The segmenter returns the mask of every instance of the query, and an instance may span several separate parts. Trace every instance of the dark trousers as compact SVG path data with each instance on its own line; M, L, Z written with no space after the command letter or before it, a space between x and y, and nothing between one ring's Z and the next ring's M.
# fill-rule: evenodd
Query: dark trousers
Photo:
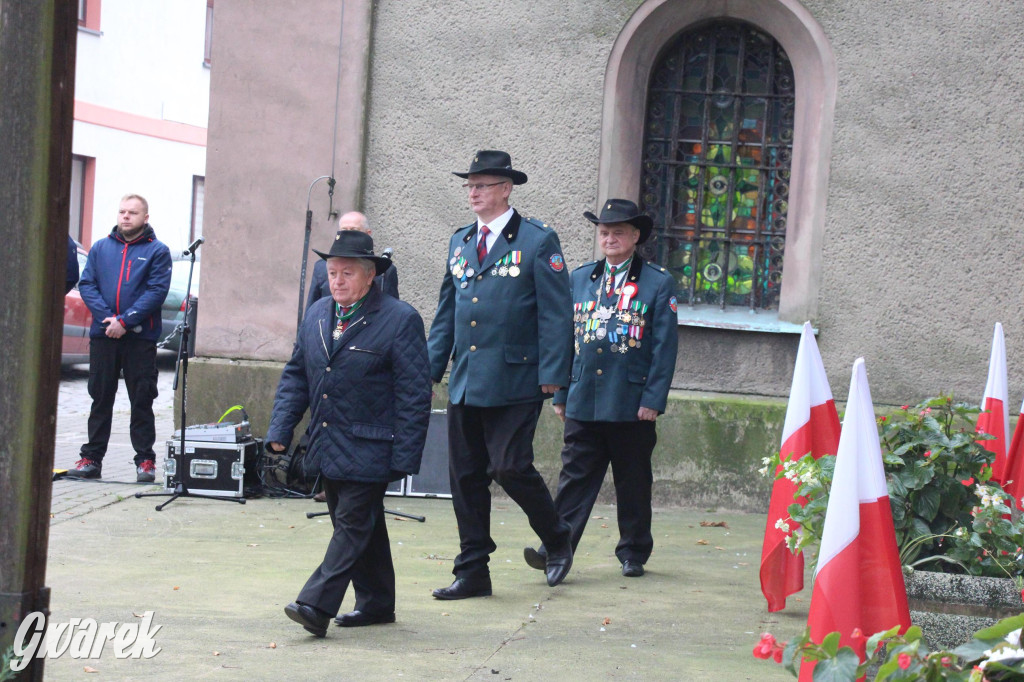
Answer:
M333 526L333 532L323 560L307 581L298 596L297 601L313 606L333 616L337 614L350 582L354 588L356 598L355 609L371 614L393 613L395 609L395 576L384 512L384 499L387 483L365 483L321 478Z
M564 546L571 536L568 524L557 514L550 492L535 466L532 444L537 422L543 402L497 407L478 407L448 404L449 469L454 508L461 540L461 552L455 561L453 573L458 577L467 578L488 576L489 555L497 548L489 533L491 501L489 487L492 480L498 483L526 514L531 527L548 547Z
M110 434L114 400L118 389L119 375L123 372L131 408L129 431L137 465L144 460L155 460L155 420L152 405L157 393L156 342L137 338L131 332L118 340L105 337L90 339L90 360L88 390L93 402L88 422L88 442L81 447L81 456L101 463L106 452Z
M612 468L617 504L617 518L620 537L615 553L620 562L631 560L646 563L653 548L651 529L652 510L651 501L653 479L651 457L657 440L655 422L647 421L624 422L585 422L567 418L565 422L561 473L555 502L558 512L571 524L573 550L577 547L598 495L609 464Z

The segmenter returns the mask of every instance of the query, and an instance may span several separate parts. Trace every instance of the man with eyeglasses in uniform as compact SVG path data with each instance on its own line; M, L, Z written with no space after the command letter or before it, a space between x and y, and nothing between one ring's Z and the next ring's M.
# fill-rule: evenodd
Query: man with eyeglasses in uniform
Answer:
M512 168L510 155L500 150L478 150L467 172L453 172L464 179L475 221L456 231L450 240L438 305L428 339L432 381L440 382L451 359L448 414L450 482L462 548L454 563L454 583L432 591L435 598L449 600L488 596L493 592L487 563L496 546L490 534L490 482L495 480L528 516L530 525L549 549L544 568L548 585L559 585L572 565L571 528L555 510L551 494L534 464L532 442L543 401L568 384L572 348L564 342L572 330L569 281L557 233L544 223L521 215L508 204L513 186L527 183L527 174Z

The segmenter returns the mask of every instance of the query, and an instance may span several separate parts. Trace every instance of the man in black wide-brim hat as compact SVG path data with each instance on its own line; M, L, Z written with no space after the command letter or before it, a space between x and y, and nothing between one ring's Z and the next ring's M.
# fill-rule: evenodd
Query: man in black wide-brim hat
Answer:
M534 466L533 437L543 401L568 383L572 349L565 341L571 333L571 303L567 273L557 233L541 221L522 216L508 205L512 187L527 182L526 174L513 168L508 153L485 149L476 153L467 172L453 173L467 180L469 204L477 220L457 230L450 239L439 301L430 332L431 379L440 382L451 359L448 414L451 488L462 548L454 563L454 583L433 591L434 598L451 600L491 595L488 556L497 548L490 534L490 482L496 480L527 515L531 526L550 551L544 567L548 584L555 587L567 576L572 562L569 525L556 513L550 491Z
M431 392L428 359L422 318L409 304L383 294L374 278L390 267L390 259L374 256L372 237L357 230L340 230L328 252L315 252L326 260L332 298L319 299L306 312L292 356L282 372L266 437L267 449L278 454L288 448L295 428L308 408L311 424L307 457L318 463L334 530L324 558L293 602L284 609L287 615L317 637L325 636L330 619L337 614L350 581L355 588L355 610L337 617L335 623L347 627L395 622L395 578L384 515L383 500L388 483L418 472L429 420Z
M674 278L661 266L643 260L635 250L652 232L652 221L631 200L610 199L604 203L599 216L585 211L584 218L597 225L597 240L605 258L585 264L571 274L574 315L574 361L569 389L557 392L552 403L555 411L564 422L564 444L556 507L573 527L572 545L575 552L610 464L613 472L620 538L615 551L625 577L641 577L654 544L651 532L652 453L656 442L655 420L665 410L675 366L678 340ZM545 569L546 548L537 549L525 548L524 559L534 568Z

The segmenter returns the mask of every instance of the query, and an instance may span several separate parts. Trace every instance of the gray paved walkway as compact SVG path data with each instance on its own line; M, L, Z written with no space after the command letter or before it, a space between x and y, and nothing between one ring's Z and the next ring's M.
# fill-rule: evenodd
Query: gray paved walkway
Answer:
M242 505L195 499L179 500L162 512L153 510L159 500L132 498L133 492L153 486L60 482L55 485L47 578L54 624L78 618L131 623L153 610L160 653L150 660L117 660L109 645L99 660L77 660L66 656L46 662L46 679L395 680L782 680L793 679L776 664L753 659L751 650L763 629L785 638L803 630L809 591L794 597L787 612L768 615L756 580L764 517L726 512L660 509L654 515L655 550L644 578L623 579L613 553L616 536L614 506L597 507L565 584L548 589L540 572L529 569L522 560L522 546L537 542L521 511L508 500L495 499L491 530L499 546L491 561L494 597L445 603L431 598L430 589L448 584L459 539L450 501L388 497L388 507L428 516L425 523L388 518L398 581L397 624L355 629L330 628L327 639L313 639L281 612L321 558L331 530L327 519L306 519L305 512L325 508L308 500L256 499ZM80 397L86 374L77 369L62 380L57 463L74 463L84 429L89 404ZM115 415L115 441L104 467L104 479L133 481L126 413ZM171 434L170 368L162 372L157 431L160 442ZM701 526L701 522L724 522L728 527ZM342 609L353 606L350 593Z

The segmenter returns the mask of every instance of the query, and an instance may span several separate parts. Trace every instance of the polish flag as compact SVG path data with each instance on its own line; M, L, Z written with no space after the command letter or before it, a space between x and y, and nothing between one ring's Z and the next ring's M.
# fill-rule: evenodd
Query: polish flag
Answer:
M901 632L911 625L907 598L898 553L879 440L864 362L862 357L854 363L847 406L825 518L808 619L811 639L819 644L829 632L840 631L840 646L852 646L863 661L866 638L877 632L901 625ZM814 664L808 663L801 666L799 680L811 682ZM859 629L863 638L854 638L854 629Z
M804 326L798 350L780 450L781 460L798 459L809 452L817 459L823 454L836 454L839 438L840 424L823 365L809 321ZM771 613L785 608L787 596L803 589L804 563L803 554L793 554L786 545L786 533L775 526L779 520L788 518L787 508L795 502L804 503L804 498L796 499L797 485L784 478L775 480L770 502L760 568L761 587ZM794 532L799 525L789 520L790 531Z
M996 455L992 466L992 479L1002 485L1006 481L1007 445L1010 441L1009 431L1007 376L1005 345L1002 324L997 322L994 331L988 377L983 399L980 406L983 411L978 418L976 429L980 432L996 437L991 440L980 441L980 445Z
M1011 444L1007 454L1006 466L1002 473L1006 482L1003 486L1004 490L1012 496L1018 509L1024 511L1024 505L1022 505L1022 497L1024 497L1024 405L1022 405L1019 419L1016 426Z

